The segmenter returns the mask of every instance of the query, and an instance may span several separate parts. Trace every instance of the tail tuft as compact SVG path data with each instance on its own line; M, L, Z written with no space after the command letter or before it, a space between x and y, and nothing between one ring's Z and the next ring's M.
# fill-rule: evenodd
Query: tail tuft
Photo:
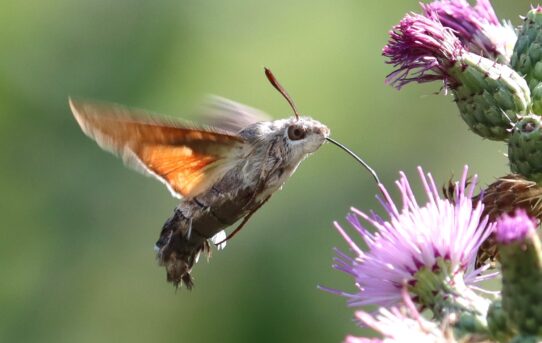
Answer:
M164 225L159 239L156 244L155 249L157 252L157 257L159 264L165 267L167 274L167 281L173 283L177 288L183 285L188 289L192 288L194 284L190 273L193 266L197 261L201 252L209 254L210 250L210 246L206 239L192 232L189 238L188 236L189 220L177 209Z

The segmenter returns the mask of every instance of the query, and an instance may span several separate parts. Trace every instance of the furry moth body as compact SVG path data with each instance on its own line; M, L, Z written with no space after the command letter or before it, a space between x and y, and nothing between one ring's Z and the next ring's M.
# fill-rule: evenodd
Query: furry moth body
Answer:
M155 246L159 263L165 267L168 281L177 286L183 283L188 289L193 286L191 270L201 253L209 253L212 242L222 248L225 244L226 236L223 230L242 219L241 227L292 174L303 159L320 147L329 136L329 129L319 122L308 117L299 117L291 99L267 68L266 75L271 82L286 98L294 110L295 117L272 121L259 111L222 98L215 98L202 113L209 118L213 126L208 128L195 128L171 119L160 118L119 106L70 100L71 110L85 134L92 138L103 148L120 156L127 165L145 174L153 176L163 182L173 195L182 199L173 214L165 223Z

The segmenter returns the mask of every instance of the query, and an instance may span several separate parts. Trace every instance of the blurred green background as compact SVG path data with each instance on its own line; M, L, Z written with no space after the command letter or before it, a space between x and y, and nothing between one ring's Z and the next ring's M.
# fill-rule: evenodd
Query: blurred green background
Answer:
M434 96L440 84L412 85L399 92L383 84L389 69L380 54L389 30L408 10L420 11L417 1L344 0L338 1L104 1L25 1L3 0L0 12L0 192L1 235L0 242L0 342L339 342L348 333L360 333L343 299L315 289L319 284L353 291L351 279L331 269L332 247L346 248L331 224L334 219L342 220L351 205L364 209L378 208L373 180L361 167L335 147L326 145L310 158L223 252L216 252L209 263L201 260L195 269L196 286L193 292L175 291L154 259L153 246L163 222L169 217L176 203L161 184L132 172L84 136L73 119L66 103L69 95L116 102L190 119L192 110L207 93L222 95L264 110L278 118L292 115L285 102L263 77L263 66L270 66L295 99L300 109L328 125L335 137L363 156L390 187L401 169L415 178L415 166L424 165L442 184L469 163L485 185L508 171L504 144L486 141L468 132L449 96ZM518 24L529 7L529 1L494 0L497 14Z

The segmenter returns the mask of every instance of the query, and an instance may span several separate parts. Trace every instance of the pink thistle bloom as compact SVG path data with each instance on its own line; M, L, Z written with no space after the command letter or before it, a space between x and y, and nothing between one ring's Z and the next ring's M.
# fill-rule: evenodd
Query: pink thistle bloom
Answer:
M396 183L401 195L402 207L398 208L385 188L380 184L383 199L378 198L390 218L386 221L373 213L367 214L354 208L346 218L368 248L362 249L348 233L337 223L334 223L354 254L353 258L337 249L333 267L354 277L357 292L350 293L329 289L325 290L347 297L350 306L376 305L390 308L402 300L402 290L406 285L410 294L423 306L433 307L437 294L449 299L457 292L473 301L471 285L494 275L482 275L483 269L475 269L476 254L481 244L493 232L493 224L488 224L488 217L482 217L483 205L474 206L472 199L476 181L476 175L468 185L467 178L468 167L465 167L461 181L456 184L454 201L441 198L431 174L425 175L422 169L418 168L421 181L428 199L425 204L418 204L406 176L402 172L400 179ZM360 218L374 228L374 233L365 228L360 221Z
M513 216L505 214L498 219L497 221L495 233L497 242L501 244L509 244L513 242L521 242L530 237L536 235L536 227L538 226L534 220L528 216L524 210L517 210Z
M509 63L517 37L516 33L511 23L505 21L501 24L488 0L477 0L475 6L471 6L466 0L440 0L427 4L421 4L426 16L437 19L446 27L451 28L462 43L470 51L480 55L500 62Z
M449 74L449 69L457 63L464 51L463 45L450 28L445 28L439 21L419 14L412 13L406 15L390 32L390 38L388 44L382 49L382 55L390 59L386 63L393 65L397 69L386 77L386 81L399 89L411 82L423 83L438 80L444 80L445 85L456 83L454 77Z

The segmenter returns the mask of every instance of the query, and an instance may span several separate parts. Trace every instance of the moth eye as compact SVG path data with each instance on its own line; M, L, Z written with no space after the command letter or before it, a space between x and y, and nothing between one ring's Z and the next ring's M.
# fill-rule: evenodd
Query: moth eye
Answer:
M302 127L291 125L288 129L288 136L290 140L298 140L302 139L306 136L306 132L305 131Z

